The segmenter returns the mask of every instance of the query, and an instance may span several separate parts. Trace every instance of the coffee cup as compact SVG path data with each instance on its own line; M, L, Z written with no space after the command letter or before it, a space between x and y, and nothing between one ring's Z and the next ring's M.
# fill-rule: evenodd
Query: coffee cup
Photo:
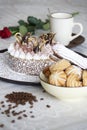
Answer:
M72 14L66 13L51 13L50 16L50 21L51 33L52 31L55 35L54 39L55 41L60 43L64 45L65 46L67 46L70 42L71 41L76 38L80 35L81 35L81 34L83 31L83 27L81 23L78 23L74 22L74 16L73 18ZM80 30L79 33L73 36L72 35L73 31L72 33L74 27L76 26L79 26Z

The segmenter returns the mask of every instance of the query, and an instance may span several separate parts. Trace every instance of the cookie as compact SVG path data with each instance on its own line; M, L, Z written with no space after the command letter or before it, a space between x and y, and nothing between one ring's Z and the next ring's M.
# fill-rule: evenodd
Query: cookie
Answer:
M63 59L59 61L49 67L51 73L56 72L56 71L59 72L64 70L70 66L71 64L68 60L64 59Z
M71 74L75 74L79 76L80 80L81 79L82 71L83 70L79 67L75 65L72 65L68 67L65 71L65 72L67 75L67 76Z
M60 71L62 72L56 72L52 73L49 77L49 83L53 85L60 86L65 86L66 80L66 75L64 71Z
M75 74L71 73L73 74L70 74L67 78L66 86L69 87L81 87L82 86L82 82L79 80L79 76Z

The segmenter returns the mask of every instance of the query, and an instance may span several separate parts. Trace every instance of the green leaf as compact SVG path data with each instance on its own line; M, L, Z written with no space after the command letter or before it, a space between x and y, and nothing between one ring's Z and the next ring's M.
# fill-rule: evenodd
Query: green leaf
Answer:
M19 26L10 26L12 27L8 27L12 34L13 35L17 33L18 31L19 33Z
M36 29L42 29L43 27L44 22L42 22L39 18L38 23L36 26Z
M44 22L40 19L35 18L37 17L29 16L27 19L27 20L29 24L29 25L33 25L34 26L38 29L42 29L43 24Z
M50 22L50 20L48 19L46 19L45 22L46 23Z
M45 30L49 30L50 28L50 23L49 22L44 24L43 25L43 29Z
M21 25L28 26L28 23L23 20L19 20L18 22L20 26Z
M19 26L19 32L23 35L25 35L28 31L27 27L23 25Z
M73 17L79 14L79 12L73 12L72 15Z
M32 33L30 34L35 34L35 26L33 26L29 25L27 29L28 29L28 32Z
M32 25L37 25L38 23L38 19L36 17L30 16L27 18L28 23Z
M50 28L50 20L48 19L46 19L43 25L43 30L49 30Z

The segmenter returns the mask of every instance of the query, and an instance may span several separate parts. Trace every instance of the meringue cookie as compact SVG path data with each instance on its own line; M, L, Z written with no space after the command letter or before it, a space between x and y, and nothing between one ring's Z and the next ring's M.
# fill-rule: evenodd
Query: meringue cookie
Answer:
M82 70L80 67L73 65L69 66L65 71L65 72L67 75L67 76L71 74L75 74L79 76L79 77L81 80Z
M70 74L67 78L67 82L66 83L67 87L82 87L82 83L79 79L79 76L72 73L73 74Z
M69 61L64 59L63 59L59 61L49 67L51 73L56 71L59 72L64 70L70 66L71 65Z
M66 75L64 71L60 71L62 72L56 72L52 73L49 77L49 83L57 86L65 86L66 80Z

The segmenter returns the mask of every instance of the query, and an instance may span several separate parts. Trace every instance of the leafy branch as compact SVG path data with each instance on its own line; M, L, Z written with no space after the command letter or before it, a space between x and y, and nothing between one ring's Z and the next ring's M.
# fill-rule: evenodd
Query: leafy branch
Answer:
M27 22L26 22L23 20L19 20L18 22L19 26L15 26L9 27L10 32L11 30L12 35L13 35L18 32L19 32L23 35L24 35L28 32L32 32L30 33L35 34L36 29L49 30L50 28L50 26L49 19L46 19L45 22L40 19L37 18L32 16L28 16L27 18Z

